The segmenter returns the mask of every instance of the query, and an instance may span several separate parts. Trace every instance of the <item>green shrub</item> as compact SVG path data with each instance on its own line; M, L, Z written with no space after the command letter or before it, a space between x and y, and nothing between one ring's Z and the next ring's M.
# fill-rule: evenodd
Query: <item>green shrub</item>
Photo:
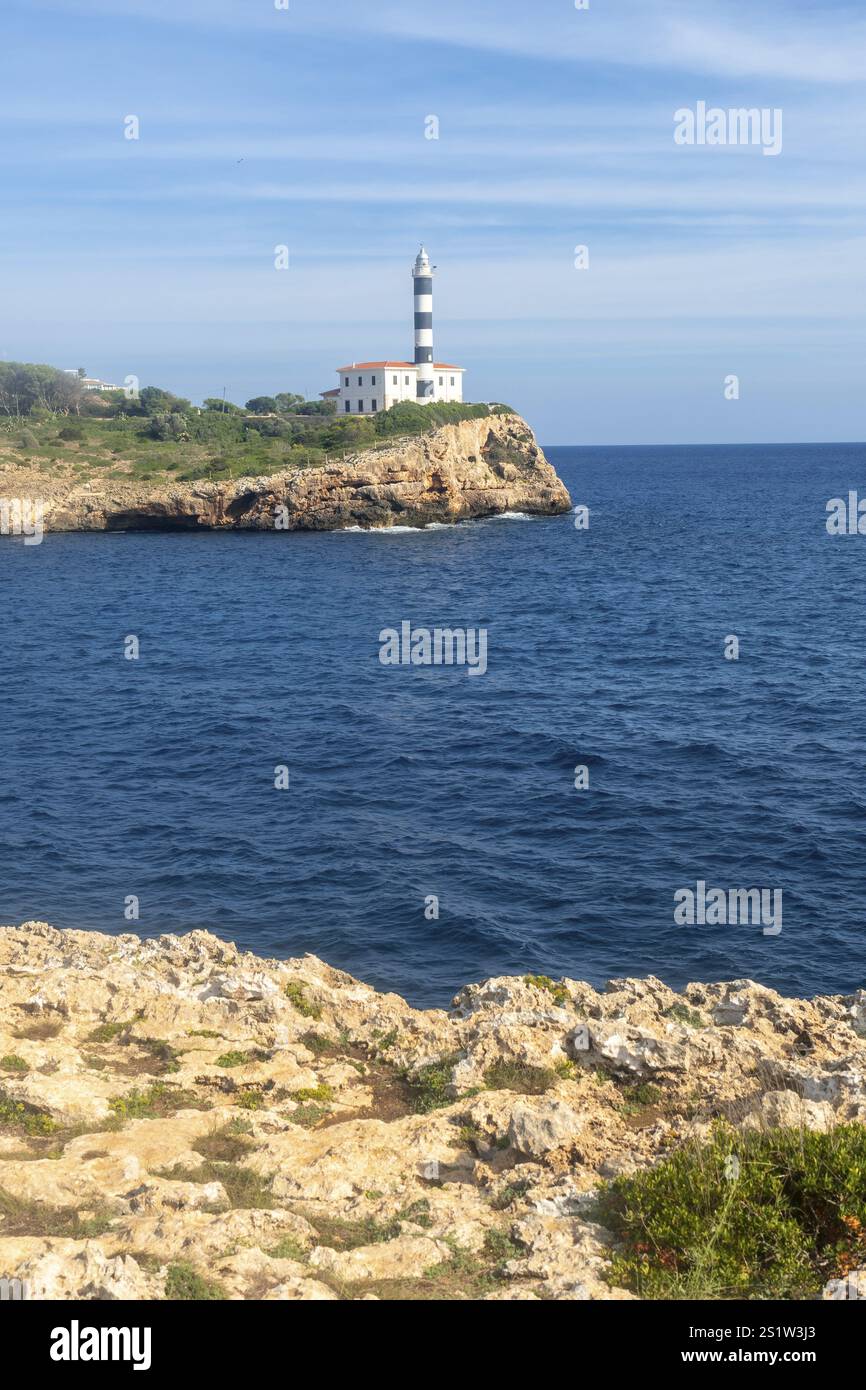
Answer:
M825 1280L866 1262L866 1127L850 1123L824 1134L798 1130L743 1134L720 1126L706 1145L689 1144L652 1169L614 1181L600 1195L599 1218L621 1239L624 1249L613 1261L609 1278L649 1298L718 1298L801 1299L817 1296Z
M426 1113L452 1104L455 1098L451 1093L452 1071L460 1056L454 1055L423 1066L412 1072L404 1073L403 1077L413 1096L415 1112Z
M563 983L556 984L551 978L544 975L534 975L528 974L523 977L525 983L545 991L551 995L555 1004L560 1007L567 1007L571 1002L571 997Z
M518 1061L503 1059L495 1063L484 1072L484 1079L486 1087L491 1090L508 1090L525 1094L540 1094L546 1092L557 1081L557 1073L551 1068L542 1068Z
M196 1271L193 1265L188 1262L179 1262L169 1267L165 1286L165 1299L180 1301L205 1301L224 1300L229 1296L217 1281L207 1279Z
M700 1012L680 1003L675 1003L663 1012L663 1016L693 1029L706 1027L706 1021Z
M8 1054L0 1058L0 1070L23 1072L29 1071L29 1065L24 1059L15 1054Z
M318 1020L321 1016L321 1010L319 1006L308 999L306 993L304 985L298 981L290 981L285 988L285 994L294 1007L302 1016Z

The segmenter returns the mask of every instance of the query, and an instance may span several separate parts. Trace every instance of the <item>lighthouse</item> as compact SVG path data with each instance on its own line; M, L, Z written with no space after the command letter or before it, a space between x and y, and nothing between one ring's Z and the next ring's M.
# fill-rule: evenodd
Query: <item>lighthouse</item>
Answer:
M435 393L432 319L432 307L433 271L425 248L421 246L412 271L414 286L414 332L415 348L414 359L417 371L416 397L418 401L434 401Z
M434 362L432 320L432 288L434 271L425 248L421 246L412 269L414 292L414 362L394 358L354 361L338 368L338 387L320 393L339 415L374 415L408 402L462 403L464 368L454 363Z

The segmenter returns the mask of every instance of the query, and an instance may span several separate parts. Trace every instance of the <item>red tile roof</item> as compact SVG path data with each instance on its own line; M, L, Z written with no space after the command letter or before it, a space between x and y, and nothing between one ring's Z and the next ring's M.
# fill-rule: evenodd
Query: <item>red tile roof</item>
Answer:
M355 363L335 369L339 372L349 372L357 370L362 370L392 368L415 369L418 364L402 361L370 361ZM441 363L433 363L434 369L462 371L466 369L453 364Z
M401 368L413 368L415 364L403 361L370 361L366 362L359 362L336 369L343 372L361 369L390 368L396 367Z

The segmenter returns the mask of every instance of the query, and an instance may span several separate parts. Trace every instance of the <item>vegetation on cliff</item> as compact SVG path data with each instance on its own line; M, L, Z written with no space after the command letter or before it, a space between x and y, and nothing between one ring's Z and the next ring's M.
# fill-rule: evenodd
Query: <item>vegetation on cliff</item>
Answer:
M133 398L120 391L103 393L81 389L78 379L49 366L0 362L0 468L19 466L51 475L70 474L78 481L173 482L215 481L319 466L363 450L386 446L398 438L418 436L444 424L509 412L501 405L435 403L425 407L406 401L373 417L335 416L332 402L308 401L291 392L251 398L244 408L218 398L207 398L200 408L160 387L146 386Z

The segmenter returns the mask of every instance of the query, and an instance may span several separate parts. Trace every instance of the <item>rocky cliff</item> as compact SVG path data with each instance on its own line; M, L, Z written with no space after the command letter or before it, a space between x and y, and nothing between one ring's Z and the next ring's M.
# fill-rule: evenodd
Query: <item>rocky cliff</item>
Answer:
M399 524L415 526L495 515L510 511L553 515L569 509L569 494L545 458L526 422L516 415L493 415L440 427L431 433L386 444L325 466L220 482L154 485L46 480L45 475L26 481L17 470L0 479L0 492L44 498L45 531L72 530L188 529L330 530L351 526L378 528Z
M633 1297L609 1275L615 1238L597 1219L594 1197L605 1178L647 1169L721 1116L738 1131L821 1130L866 1118L866 993L807 1001L788 999L751 982L689 986L679 995L654 978L613 980L602 993L573 979L499 978L463 988L449 1011L419 1011L311 957L284 961L259 959L202 932L144 941L30 924L0 930L0 1275L26 1279L32 1296L55 1298L231 1298L329 1300L340 1298L622 1299Z

